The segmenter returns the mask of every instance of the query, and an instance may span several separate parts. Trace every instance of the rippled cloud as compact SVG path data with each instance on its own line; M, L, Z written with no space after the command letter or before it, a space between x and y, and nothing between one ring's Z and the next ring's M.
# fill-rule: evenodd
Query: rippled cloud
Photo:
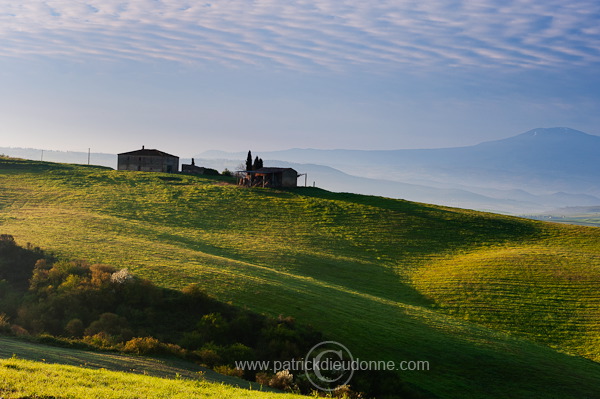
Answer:
M23 4L16 3L0 5L0 56L24 58L44 56L78 61L95 57L102 60L167 60L183 63L216 63L228 68L254 66L303 71L364 69L373 71L416 70L424 68L468 68L553 69L574 66L588 67L600 64L600 3L595 0L551 1L516 0L499 2L490 0L444 0L414 1L374 0L369 2L354 0L219 0L202 2L177 0L135 0L41 1L31 0Z

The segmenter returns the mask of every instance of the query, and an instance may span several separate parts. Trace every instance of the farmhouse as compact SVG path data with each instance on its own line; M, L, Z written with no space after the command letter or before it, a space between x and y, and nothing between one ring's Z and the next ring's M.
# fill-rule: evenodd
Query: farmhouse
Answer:
M297 171L292 168L264 167L259 169L251 171L243 171L240 179L239 184L248 186L269 187L275 188L284 187L297 187L297 181L298 175Z
M118 170L126 170L152 172L176 173L179 169L179 157L171 155L155 149L146 149L142 145L142 149L134 151L118 154Z

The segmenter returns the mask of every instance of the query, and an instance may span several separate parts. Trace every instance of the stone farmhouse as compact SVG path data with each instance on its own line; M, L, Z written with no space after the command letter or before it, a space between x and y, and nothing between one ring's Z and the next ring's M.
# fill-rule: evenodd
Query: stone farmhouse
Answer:
M118 170L126 170L152 172L177 173L179 170L179 157L154 149L145 149L143 145L141 150L139 150L118 154Z

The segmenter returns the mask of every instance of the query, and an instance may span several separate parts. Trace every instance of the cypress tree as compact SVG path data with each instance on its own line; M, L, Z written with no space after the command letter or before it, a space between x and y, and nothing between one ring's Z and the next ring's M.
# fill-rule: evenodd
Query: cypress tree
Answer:
M250 171L254 169L252 167L253 165L252 160L252 156L251 151L248 151L248 154L246 162L246 171Z
M254 161L253 166L253 170L257 170L261 168L262 168L262 159L261 159L257 156Z

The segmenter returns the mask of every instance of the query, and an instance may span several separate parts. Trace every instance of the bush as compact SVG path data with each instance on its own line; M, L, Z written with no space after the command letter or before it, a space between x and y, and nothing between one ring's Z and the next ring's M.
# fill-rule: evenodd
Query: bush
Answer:
M179 340L179 344L183 347L187 348L191 350L196 350L201 348L206 342L204 339L203 335L196 331L191 332L183 333L183 337Z
M203 338L205 342L226 342L228 337L228 324L227 322L220 313L211 313L203 316L197 325L197 329Z
M133 334L130 329L126 319L117 315L117 314L107 312L102 314L99 319L91 323L89 327L85 331L85 336L92 336L101 333L114 337L123 341L131 339Z
M126 342L123 351L133 353L140 355L157 354L161 353L163 349L159 340L153 337L136 337Z
M273 388L282 390L287 391L291 391L298 388L294 384L294 378L293 374L291 374L289 370L282 370L273 375L269 381L268 385Z
M111 283L116 284L123 284L128 282L133 281L134 277L128 270L129 269L125 268L113 273L110 275L110 279Z
M22 293L13 287L8 281L4 280L0 280L0 309L8 316L12 317L16 316L19 306L21 301Z
M90 336L89 334L83 337L83 342L97 348L102 349L112 350L116 349L120 349L119 345L121 342L118 337L111 336L103 332L101 332Z
M198 358L199 362L207 367L212 368L217 365L222 364L222 357L218 354L218 350L211 346L206 346L199 350L192 353Z
M66 333L70 335L71 337L80 338L83 336L84 329L84 325L82 321L78 318L74 318L69 321L65 327L65 329Z
M0 333L4 333L7 334L12 332L11 330L11 326L8 320L9 320L7 315L3 313L0 313Z
M363 396L359 393L355 392L351 389L349 385L340 385L335 388L332 392L332 396L336 398L354 399L358 399L362 397Z
M12 334L16 336L28 336L29 334L29 332L21 326L13 324L11 327Z
M269 382L272 377L272 375L271 375L266 372L258 372L255 377L255 381L261 385L268 386L269 384Z
M237 361L249 361L257 358L253 349L243 344L239 343L236 343L229 346L222 348L219 352L222 358L224 363L229 364L233 364Z
M90 282L93 287L98 287L98 288L107 286L110 280L112 283L112 275L114 275L114 268L110 266L106 265L99 264L95 264L90 266L89 270L91 275L90 278Z
M224 365L222 366L218 366L214 367L214 371L221 374L235 377L242 378L244 374L244 370L238 368L234 368L230 366Z

